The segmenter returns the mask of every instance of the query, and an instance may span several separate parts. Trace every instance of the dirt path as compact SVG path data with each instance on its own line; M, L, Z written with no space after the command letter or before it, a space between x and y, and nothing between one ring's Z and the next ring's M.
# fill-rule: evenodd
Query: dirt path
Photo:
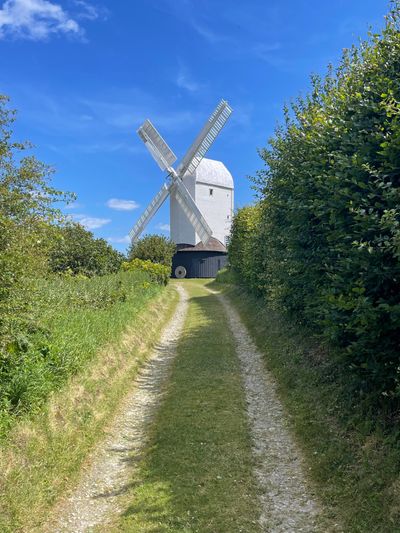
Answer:
M187 309L187 295L183 287L178 286L180 301L173 317L165 329L156 348L137 379L137 385L124 401L119 413L108 432L108 437L95 451L88 467L84 473L78 486L73 492L56 510L55 517L47 531L78 533L85 532L100 524L104 527L109 519L121 510L119 501L132 479L134 461L139 457L145 443L146 432L161 397L162 386L168 374L169 365L175 354L177 342L181 333Z
M274 381L266 370L260 353L253 342L249 333L236 310L225 296L219 295L220 300L224 306L237 347L237 352L241 365L251 432L253 453L256 460L255 474L261 489L260 497L262 513L260 517L260 524L262 531L278 533L285 532L328 532L327 526L318 526L320 510L304 474L304 466L298 449L289 431L282 405L277 396Z

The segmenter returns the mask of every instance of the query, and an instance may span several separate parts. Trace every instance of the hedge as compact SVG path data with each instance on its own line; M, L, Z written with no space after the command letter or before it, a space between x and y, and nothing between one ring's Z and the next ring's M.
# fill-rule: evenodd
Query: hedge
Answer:
M304 98L298 98L285 112L285 124L276 131L268 146L259 153L266 165L253 178L260 200L256 207L239 210L235 217L229 255L232 266L241 276L242 282L272 303L298 319L335 347L339 362L352 378L352 386L359 396L373 402L388 401L392 404L400 399L400 53L400 3L395 2L381 34L374 34L358 47L345 51L340 65L334 72L332 68L324 79L312 77L312 91Z
M136 258L130 261L122 262L122 270L127 271L137 271L146 272L149 276L151 280L156 282L162 285L167 285L170 278L171 272L170 267L161 264L155 263L149 260L143 260Z

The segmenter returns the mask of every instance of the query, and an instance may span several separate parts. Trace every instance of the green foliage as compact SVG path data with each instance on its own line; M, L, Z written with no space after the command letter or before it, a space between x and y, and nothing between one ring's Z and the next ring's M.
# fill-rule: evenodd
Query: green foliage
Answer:
M129 260L137 258L143 260L147 260L164 265L170 268L172 267L172 258L176 251L176 245L170 240L163 236L157 235L148 235L139 240L131 246L128 252L128 256Z
M228 248L228 258L230 264L238 275L238 279L243 280L249 287L256 288L258 285L258 268L256 268L257 260L259 256L257 248L256 236L259 223L261 210L259 205L247 206L238 210L234 216L231 233L231 237Z
M155 282L161 285L167 285L170 278L171 272L170 267L158 263L154 263L149 260L143 260L136 258L129 261L122 263L122 270L127 271L133 272L137 271L144 272L149 275L150 279Z
M102 275L117 272L120 268L123 259L123 255L117 251L103 239L99 238L94 238L93 234L85 229L80 224L72 223L68 223L67 225L57 228L55 241L50 253L49 260L50 266L53 272L69 272L73 274L82 274L87 276Z
M353 386L359 401L365 401L366 405L389 402L393 408L400 398L400 188L400 58L399 3L395 2L382 35L371 35L370 41L345 52L342 62L336 72L330 71L324 80L313 77L312 92L305 98L300 98L287 110L285 126L278 129L268 148L260 151L266 166L254 179L261 199L259 221L254 227L250 241L258 255L250 268L247 251L242 254L235 249L235 239L244 245L245 223L240 220L245 215L239 212L232 238L231 264L241 274L244 282L314 330L335 347L344 369L353 376Z
M237 283L239 279L236 273L230 268L224 268L220 270L217 273L215 280L217 283L226 284L235 284Z
M24 152L29 148L29 144L13 142L11 127L16 114L7 107L8 99L0 94L0 360L7 356L8 348L19 336L23 336L34 327L31 318L31 312L35 297L32 281L39 274L46 272L47 253L52 239L51 225L60 220L60 213L53 203L72 198L54 189L49 185L52 169L41 163L31 156L24 156Z
M21 331L16 339L8 348L7 357L0 360L0 435L6 433L16 417L26 413L32 413L40 407L51 392L58 389L68 377L82 370L83 366L93 357L98 349L122 332L134 309L143 307L145 302L160 290L159 286L151 280L148 274L137 270L133 272L124 272L91 278L75 276L56 276L46 279L37 279L35 283L36 305L32 312L35 329L27 333Z

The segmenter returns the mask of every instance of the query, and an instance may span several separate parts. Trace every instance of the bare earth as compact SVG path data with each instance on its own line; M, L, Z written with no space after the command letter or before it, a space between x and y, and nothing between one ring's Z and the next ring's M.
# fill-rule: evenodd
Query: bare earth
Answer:
M141 372L132 391L124 401L119 414L109 429L107 439L96 449L89 466L84 473L78 486L74 491L56 510L56 519L47 529L52 532L62 532L79 533L88 531L98 525L106 526L108 521L121 511L120 500L132 480L134 463L139 457L146 440L146 432L161 397L162 385L168 374L168 368L176 352L176 344L181 334L188 304L186 291L179 285L180 301L173 317L165 329L155 350Z
M264 366L262 358L238 314L226 297L219 295L219 298L224 306L237 347L237 352L241 365L252 439L253 453L256 461L255 474L261 489L261 509L260 524L262 531L278 533L285 532L306 532L327 531L326 525L322 530L317 524L320 511L304 474L304 466L298 449L289 431L282 405L277 396L274 381Z

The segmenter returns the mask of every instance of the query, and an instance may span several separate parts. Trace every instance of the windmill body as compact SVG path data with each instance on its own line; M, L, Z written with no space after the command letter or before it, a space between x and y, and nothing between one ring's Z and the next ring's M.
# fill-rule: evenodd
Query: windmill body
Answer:
M186 187L192 196L212 231L212 237L218 240L225 246L230 235L234 205L234 187L232 175L222 162L204 158L192 175L185 175L183 180ZM179 247L184 244L195 246L201 241L200 237L192 226L175 197L171 194L170 203L170 218L171 238Z
M232 111L228 103L222 100L211 115L176 169L172 166L177 158L173 152L148 119L138 130L138 134L161 169L167 172L166 181L135 224L130 233L132 244L138 239L151 219L168 197L170 198L170 216L171 238L177 245L177 252L173 259L173 274L177 277L213 277L219 269L225 265L227 259L225 245L229 236L233 213L233 178L222 162L203 158L224 126Z

